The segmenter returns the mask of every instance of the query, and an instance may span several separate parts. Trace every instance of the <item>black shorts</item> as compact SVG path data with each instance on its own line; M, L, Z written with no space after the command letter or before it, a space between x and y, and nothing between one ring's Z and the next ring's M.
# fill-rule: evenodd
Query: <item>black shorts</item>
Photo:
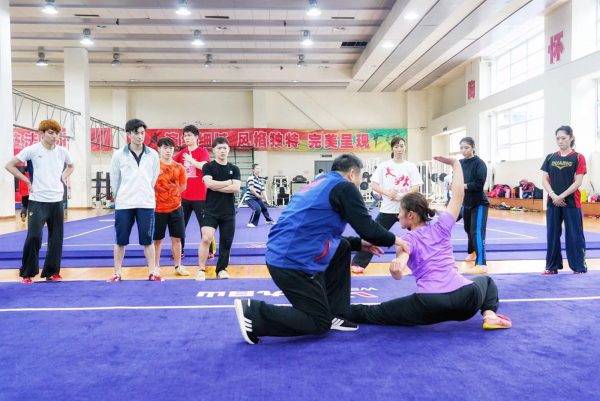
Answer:
M168 213L163 213L155 212L155 219L154 240L160 240L164 239L167 226L168 228L170 237L175 238L183 238L185 234L185 227L182 206L177 209Z
M204 213L202 219L202 227L211 227L215 229L219 227L220 223L227 222L232 220L235 221L235 214L220 215L215 215Z

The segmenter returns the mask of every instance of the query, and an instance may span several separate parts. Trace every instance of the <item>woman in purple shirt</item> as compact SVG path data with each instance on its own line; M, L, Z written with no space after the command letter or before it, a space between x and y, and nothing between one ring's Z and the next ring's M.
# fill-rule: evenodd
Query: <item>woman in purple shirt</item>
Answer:
M385 302L379 305L352 305L348 319L358 323L411 326L432 324L447 321L467 321L479 311L483 314L483 329L504 329L512 327L511 320L507 317L496 313L499 301L497 288L493 280L487 276L476 277L473 281L466 279L459 273L455 264L451 240L451 231L462 206L464 194L464 181L461 165L456 159L444 157L435 157L437 161L450 165L453 169L452 196L446 212L442 212L437 220L431 221L436 212L431 210L425 197L419 193L409 193L402 198L399 219L402 227L410 231L402 238L410 244L410 253L400 251L390 265L390 272L393 278L398 280L402 278L402 271L409 267L416 279L417 289L415 294Z

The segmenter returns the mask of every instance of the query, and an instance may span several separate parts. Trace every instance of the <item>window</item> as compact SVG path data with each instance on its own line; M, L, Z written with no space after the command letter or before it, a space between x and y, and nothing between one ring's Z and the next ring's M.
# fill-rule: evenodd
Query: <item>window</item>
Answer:
M449 147L449 156L461 159L462 157L460 150L460 140L466 136L466 130L462 130L454 132L448 135Z
M600 0L597 0L596 3L596 45L597 49L600 49Z
M534 36L514 47L502 53L493 59L492 64L492 93L496 93L526 80L544 72L544 39L543 32L537 32Z
M539 98L522 104L496 112L496 127L495 131L496 157L496 161L506 161L532 159L543 157L543 122L544 104L543 99Z

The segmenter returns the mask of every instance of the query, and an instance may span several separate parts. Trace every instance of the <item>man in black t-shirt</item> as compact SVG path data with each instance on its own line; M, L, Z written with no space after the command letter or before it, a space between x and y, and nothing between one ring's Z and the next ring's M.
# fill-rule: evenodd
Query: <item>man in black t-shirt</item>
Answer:
M217 137L211 145L215 160L205 164L202 168L203 180L207 189L206 199L201 230L202 238L199 250L199 269L197 280L202 281L206 279L205 271L209 248L217 228L219 228L220 235L216 273L218 278L223 279L230 278L226 269L229 262L230 253L235 231L235 193L240 192L241 180L239 168L227 161L230 148L227 139L223 137Z

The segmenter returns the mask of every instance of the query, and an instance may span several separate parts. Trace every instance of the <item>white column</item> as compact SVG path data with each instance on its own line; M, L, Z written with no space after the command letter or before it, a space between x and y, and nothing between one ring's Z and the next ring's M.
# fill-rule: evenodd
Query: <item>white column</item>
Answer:
M125 89L113 89L112 92L112 119L110 122L114 125L124 128L126 123L128 119L128 91ZM126 135L124 131L123 132L118 140L118 143L114 143L113 146L123 147L126 143Z
M68 132L75 138L70 143L69 149L75 165L75 170L70 179L71 189L71 198L69 202L69 207L82 208L91 208L91 150L89 100L89 75L88 52L83 48L64 48L65 107L75 110L82 114L75 119L74 132Z
M0 162L2 170L0 174L0 188L4 189L0 193L0 217L14 216L15 212L14 191L14 177L4 169L4 165L14 156L13 136L12 84L10 27L9 0L0 0L0 112L0 137L4 146L0 146Z

